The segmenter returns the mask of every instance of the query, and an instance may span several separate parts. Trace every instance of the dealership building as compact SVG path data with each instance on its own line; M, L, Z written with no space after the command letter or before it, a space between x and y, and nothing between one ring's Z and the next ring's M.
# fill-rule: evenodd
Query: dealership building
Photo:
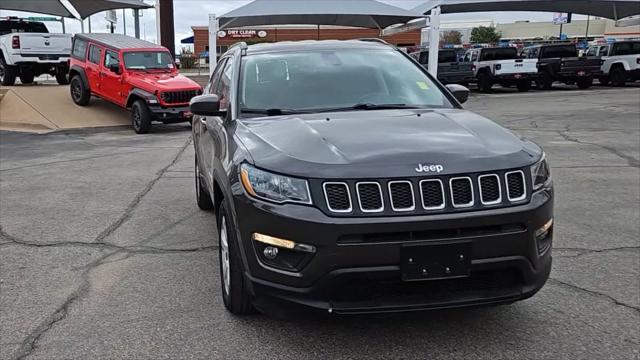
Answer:
M379 37L379 29L372 29L337 26L291 25L281 25L277 26L262 26L227 29L219 31L217 43L219 55L225 52L230 45L240 41L250 43L287 41L335 39L342 40ZM441 31L459 31L462 35L462 43L470 42L471 31L474 27L483 26L495 27L502 35L502 40L513 41L545 41L558 39L561 27L550 22L541 22L519 21L503 24L495 23L491 20L462 21L454 20L441 22ZM588 28L589 40L618 40L640 38L640 26L616 27L613 20L598 18L592 18L587 24L587 20L575 20L568 24L563 25L562 34L568 39L579 39L583 41ZM410 31L382 38L389 43L402 47L410 47L422 45L427 38L426 33L421 34L420 30ZM208 51L208 28L204 26L193 26L193 34L194 54L200 54Z

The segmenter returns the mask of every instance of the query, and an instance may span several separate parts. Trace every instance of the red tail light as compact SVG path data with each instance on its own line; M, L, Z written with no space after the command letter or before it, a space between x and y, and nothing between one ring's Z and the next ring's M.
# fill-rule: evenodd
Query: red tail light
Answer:
M20 47L20 37L18 36L13 36L12 39L12 48L15 49L19 49Z

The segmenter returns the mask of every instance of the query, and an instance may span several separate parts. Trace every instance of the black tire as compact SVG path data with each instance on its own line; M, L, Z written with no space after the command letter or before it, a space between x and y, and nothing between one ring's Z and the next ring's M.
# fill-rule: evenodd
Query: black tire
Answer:
M587 89L591 87L593 83L593 78L591 77L587 77L589 78L584 78L577 80L576 84L579 89Z
M221 287L224 304L227 310L236 315L245 315L255 312L251 301L251 297L245 285L245 279L243 275L242 263L239 252L232 220L227 213L224 201L218 210L217 222L218 226L220 274ZM226 280L224 276L229 276Z
M200 171L197 156L195 162L195 168L194 166L195 174L194 173L195 181L195 185L196 199L198 207L202 210L209 211L213 209L213 204L212 199L210 195L205 186L202 185L206 183L202 179L202 175Z
M74 103L80 106L84 106L88 105L90 100L91 96L90 90L85 86L80 75L75 75L71 80L70 91L72 99Z
M613 86L620 87L625 86L627 78L627 74L623 67L616 67L615 68L611 70L610 77L611 82Z
M56 79L56 80L59 85L65 85L69 84L69 75L67 69L63 68L59 69L58 68L55 75Z
M33 83L35 76L35 75L32 71L28 70L24 70L19 76L20 80L22 84L29 84Z
M143 100L136 100L133 104L131 109L132 123L134 130L138 134L144 134L148 133L151 127L151 114L145 101Z
M478 82L478 88L481 92L486 93L488 93L492 91L492 89L491 91L493 85L489 76L489 75L484 72L483 72L477 75Z
M0 56L0 84L6 86L10 86L14 85L17 75L18 69L14 66L7 65L1 54Z
M554 80L552 76L548 71L544 71L537 80L536 82L539 89L547 90L551 90L552 89Z
M530 90L531 86L531 82L528 78L527 80L522 80L518 81L516 85L519 92L527 92Z
M598 78L599 82L600 85L605 86L609 85L610 81L610 77L608 76L602 76Z

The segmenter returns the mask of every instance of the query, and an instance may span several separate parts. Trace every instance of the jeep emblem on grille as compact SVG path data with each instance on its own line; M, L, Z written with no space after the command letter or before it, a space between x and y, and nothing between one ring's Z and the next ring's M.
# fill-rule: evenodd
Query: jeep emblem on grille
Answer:
M416 172L422 173L423 172L434 172L439 173L443 171L444 169L443 165L437 164L417 164L419 165L415 168Z

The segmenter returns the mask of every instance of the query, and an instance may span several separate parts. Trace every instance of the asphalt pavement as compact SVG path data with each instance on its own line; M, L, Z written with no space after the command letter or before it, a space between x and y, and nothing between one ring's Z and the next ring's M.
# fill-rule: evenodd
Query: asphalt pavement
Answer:
M45 135L0 132L0 359L172 359L195 358L265 359L350 358L459 359L639 359L640 342L640 88L534 92L521 94L508 90L489 95L473 95L466 106L543 145L551 162L556 189L554 264L550 281L531 299L507 306L374 316L305 316L283 319L259 315L235 318L224 310L220 290L214 216L196 207L193 180L194 153L188 124L155 127L150 135L137 135L127 127L96 130L56 132Z

